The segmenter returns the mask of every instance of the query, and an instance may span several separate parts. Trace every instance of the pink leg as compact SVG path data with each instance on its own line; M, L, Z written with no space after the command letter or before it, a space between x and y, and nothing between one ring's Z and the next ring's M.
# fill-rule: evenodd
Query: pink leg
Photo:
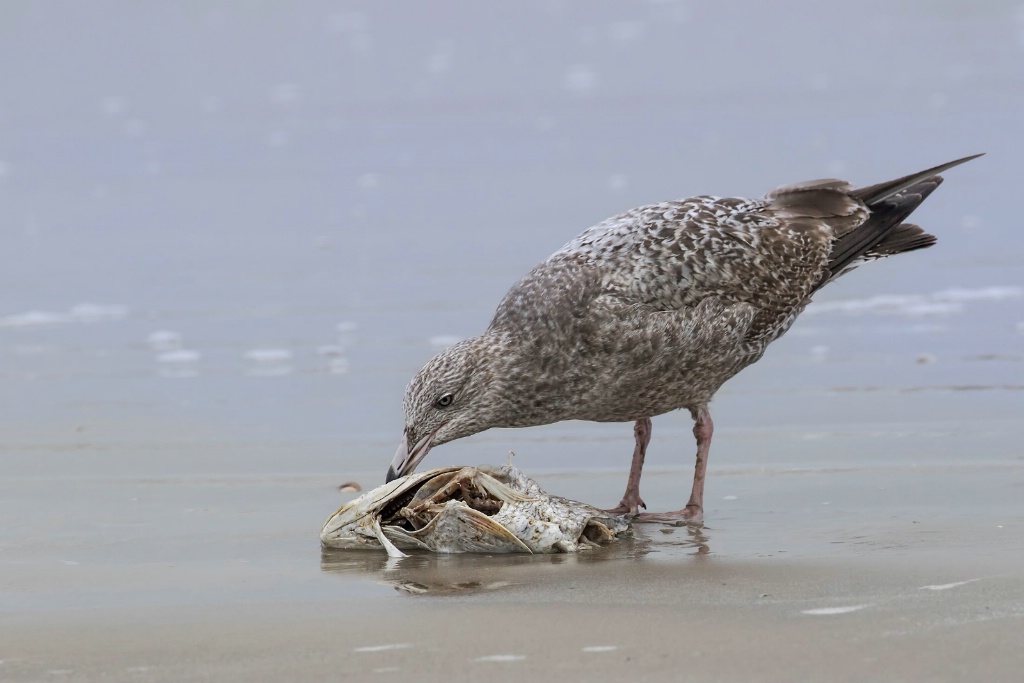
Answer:
M693 431L697 444L697 452L695 470L691 494L687 505L679 511L664 513L646 513L639 515L638 521L653 522L685 522L689 524L701 524L703 519L703 503L704 483L708 457L713 431L713 423L709 412L706 406L690 410L695 422Z
M639 487L646 451L649 444L652 432L652 423L650 418L643 418L636 421L634 428L635 440L635 447L625 493L619 505L607 511L618 514L638 515L640 507L646 509L646 505L640 496Z

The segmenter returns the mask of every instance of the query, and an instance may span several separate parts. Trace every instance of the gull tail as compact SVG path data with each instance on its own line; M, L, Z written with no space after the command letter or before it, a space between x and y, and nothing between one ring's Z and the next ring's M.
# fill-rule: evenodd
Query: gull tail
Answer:
M818 288L867 261L928 247L936 243L936 238L914 224L902 223L943 181L939 173L981 156L976 154L893 180L851 191L849 195L865 203L870 208L870 215L864 223L834 241L830 255L828 269L818 284Z

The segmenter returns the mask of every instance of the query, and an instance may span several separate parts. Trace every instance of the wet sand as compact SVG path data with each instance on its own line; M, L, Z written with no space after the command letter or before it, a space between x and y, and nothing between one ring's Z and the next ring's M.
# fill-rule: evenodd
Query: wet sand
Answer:
M746 3L742 12L708 3L513 3L501 7L452 2L347 5L307 3L13 3L1 13L0 211L0 681L109 681L414 679L1018 681L1024 664L1024 243L1018 197L1024 146L1024 17L1019 0L976 2ZM344 499L339 483L379 484L402 432L402 391L417 368L445 345L482 331L509 285L588 225L637 205L697 194L758 196L781 184L835 175L862 186L979 151L989 155L953 171L912 218L939 239L936 247L861 268L823 290L789 333L716 395L704 530L640 526L634 539L599 552L553 557L413 557L389 563L382 553L320 554L319 526ZM549 491L608 507L620 500L633 443L630 425L562 424L523 430L498 430L436 448L422 466L503 461L508 453ZM641 492L653 511L678 508L687 495L694 447L686 414L657 417Z
M645 680L1015 680L1024 664L1024 521L1019 502L1024 486L1024 464L1018 460L977 466L948 461L930 466L768 470L718 469L709 480L708 522L703 530L641 524L632 540L572 556L416 556L391 561L381 552L320 552L315 529L343 497L326 478L244 478L109 480L74 485L55 500L53 479L5 486L1 516L8 528L31 523L38 533L3 547L5 595L0 625L0 680L264 680L384 677L467 680L483 676L621 680L639 676ZM621 485L622 474L549 475L539 477L547 489L611 502ZM668 504L683 472L651 472L644 493L649 501ZM16 510L49 488L51 505L42 518L27 519ZM124 500L130 500L133 513L124 518Z

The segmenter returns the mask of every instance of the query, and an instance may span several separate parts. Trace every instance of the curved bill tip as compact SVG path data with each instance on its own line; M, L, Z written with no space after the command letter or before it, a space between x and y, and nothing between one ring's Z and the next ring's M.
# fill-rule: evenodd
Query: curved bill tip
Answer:
M397 449L386 476L386 484L404 475L404 471L409 462L410 458L408 439L407 435L404 435Z
M398 478L412 473L431 448L431 442L437 431L436 429L420 439L410 448L408 434L404 435L399 445L386 476L386 482L390 482Z

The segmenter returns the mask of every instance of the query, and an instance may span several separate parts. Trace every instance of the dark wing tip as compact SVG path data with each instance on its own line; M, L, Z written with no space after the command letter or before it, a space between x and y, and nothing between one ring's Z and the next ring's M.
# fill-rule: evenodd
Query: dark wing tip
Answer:
M929 247L935 244L938 240L935 236L925 232L920 226L908 223L903 223L890 230L883 240L866 252L865 256L869 258L878 258L897 254Z
M940 173L984 155L986 153L979 153L952 161L920 172L853 191L852 195L869 205L883 201L923 181L936 176Z

